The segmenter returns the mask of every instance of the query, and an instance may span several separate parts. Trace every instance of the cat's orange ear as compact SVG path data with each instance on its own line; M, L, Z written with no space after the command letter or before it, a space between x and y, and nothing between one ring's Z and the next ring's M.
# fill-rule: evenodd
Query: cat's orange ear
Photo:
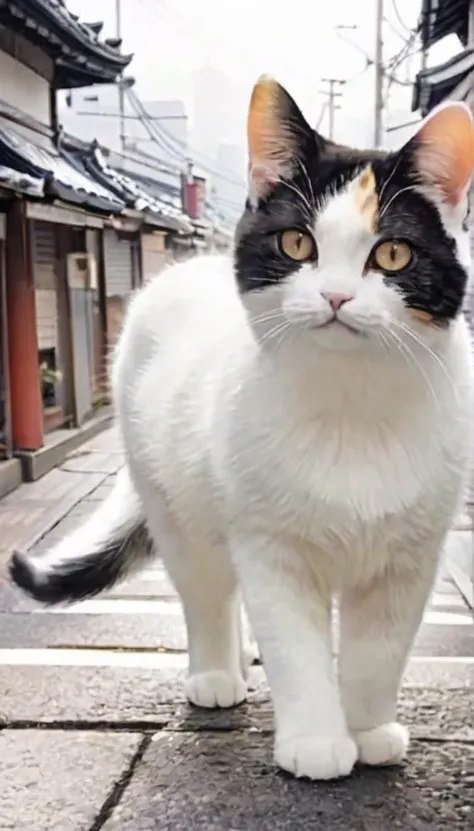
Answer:
M297 162L312 145L316 151L315 134L291 97L281 85L271 78L262 77L254 87L251 98L247 124L250 189L251 200L255 201L266 196L280 179L290 176Z
M450 102L440 106L426 119L420 129L409 144L413 146L413 158L416 169L424 181L435 187L444 202L455 207L465 195L474 171L474 128L472 114L467 105L461 102Z

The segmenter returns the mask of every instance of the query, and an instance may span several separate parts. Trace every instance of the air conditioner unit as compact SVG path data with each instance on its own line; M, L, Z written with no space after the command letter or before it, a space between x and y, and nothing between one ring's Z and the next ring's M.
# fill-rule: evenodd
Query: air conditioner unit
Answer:
M69 289L91 290L96 291L98 287L97 262L93 254L85 252L70 253L67 257L67 278Z

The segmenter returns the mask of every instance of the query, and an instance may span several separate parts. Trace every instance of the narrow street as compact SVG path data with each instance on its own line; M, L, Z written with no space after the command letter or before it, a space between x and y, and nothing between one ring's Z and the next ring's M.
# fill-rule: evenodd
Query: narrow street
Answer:
M448 576L441 574L407 671L400 706L401 718L411 726L414 740L409 760L402 769L360 770L348 780L332 784L300 783L276 771L271 763L272 719L267 688L261 667L252 668L252 690L248 704L232 712L205 713L187 707L180 688L186 660L184 623L176 596L160 565L107 595L66 610L45 613L7 584L5 570L11 548L34 544L38 550L48 546L105 497L123 460L113 428L71 455L64 465L34 484L23 486L0 503L2 535L0 561L0 829L18 831L267 831L382 831L399 828L408 831L467 831L474 827L474 627L471 613ZM470 533L460 532L464 544L470 545Z

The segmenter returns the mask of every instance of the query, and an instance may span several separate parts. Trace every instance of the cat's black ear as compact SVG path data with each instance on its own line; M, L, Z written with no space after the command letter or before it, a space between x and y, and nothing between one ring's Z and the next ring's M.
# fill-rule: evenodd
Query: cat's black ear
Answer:
M252 93L248 117L248 140L250 199L255 204L267 195L281 178L290 178L299 160L306 158L308 153L316 154L318 147L318 138L291 97L281 85L271 78L263 77L257 82Z
M408 156L415 172L422 182L435 188L442 202L455 209L460 202L464 200L474 172L474 128L472 114L467 105L461 102L450 102L440 106L429 115L415 135L401 151Z

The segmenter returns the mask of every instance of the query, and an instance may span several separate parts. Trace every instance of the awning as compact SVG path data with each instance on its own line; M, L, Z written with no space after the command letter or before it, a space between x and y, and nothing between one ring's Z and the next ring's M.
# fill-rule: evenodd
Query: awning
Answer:
M468 35L468 23L470 0L423 0L422 5L420 25L420 32L423 48L429 48L436 43L451 34L457 35L465 47L467 43Z
M422 71L417 75L413 89L412 110L420 110L423 116L445 99L450 97L459 85L468 78L474 70L474 47L466 50L443 64ZM466 94L470 91L470 83L466 83ZM465 96L461 94L456 96L457 100L462 100Z
M124 205L114 194L102 187L93 179L82 174L64 158L59 153L51 142L40 146L27 139L9 127L0 126L0 167L13 172L10 180L6 179L4 183L25 193L33 195L31 186L33 181L38 184L34 196L47 196L60 199L66 202L77 204L108 213L119 212L123 209Z

